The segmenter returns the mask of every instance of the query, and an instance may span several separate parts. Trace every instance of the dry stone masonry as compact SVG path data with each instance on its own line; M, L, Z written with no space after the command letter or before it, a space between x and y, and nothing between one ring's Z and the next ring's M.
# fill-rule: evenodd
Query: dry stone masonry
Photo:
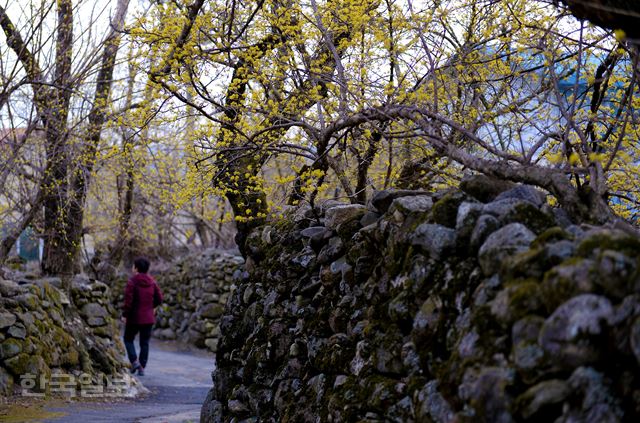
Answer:
M178 340L200 348L206 348L215 353L217 349L219 333L219 321L234 281L242 271L243 259L236 253L211 249L200 253L188 255L173 263L168 270L158 274L157 279L164 294L164 304L157 309L157 321L153 334L160 339Z
M376 422L597 422L640 421L640 238L617 229L573 224L566 212L548 206L542 193L531 187L500 182L477 176L464 180L461 189L435 193L412 191L385 191L378 193L367 207L330 203L314 209L300 209L251 233L247 242L247 275L231 294L222 318L213 387L202 409L202 421L329 422L363 421Z
M67 395L79 397L83 389L87 392L121 396L132 396L144 389L128 374L127 365L122 359L124 350L121 342L108 287L103 283L77 275L71 283L71 299L61 287L60 278L29 279L17 272L3 270L0 282L0 397L23 393L22 388L32 386L25 379L25 375L32 375L34 384L32 392L56 393L56 387L63 387Z

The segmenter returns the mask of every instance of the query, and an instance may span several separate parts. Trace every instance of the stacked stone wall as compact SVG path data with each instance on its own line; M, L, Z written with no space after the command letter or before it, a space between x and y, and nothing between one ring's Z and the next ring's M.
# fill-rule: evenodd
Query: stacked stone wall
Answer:
M258 228L247 238L247 276L232 293L222 319L213 390L202 408L202 421L344 422L349 421L387 422L509 422L516 421L595 422L640 421L640 240L637 235L614 228L572 224L570 217L560 209L550 207L541 191L475 176L464 181L460 189L434 193L411 191L382 191L367 206L330 204L312 209L297 209L286 218Z
M153 334L160 339L177 340L216 353L219 334L219 321L235 281L242 271L243 259L236 253L212 249L200 253L188 255L172 263L168 270L158 273L156 277L164 295L164 302L156 311L157 322Z
M71 283L70 296L61 287L60 278L32 279L21 277L19 273L6 270L0 281L0 394L6 396L29 393L24 388L32 387L33 393L56 393L56 388L63 386L65 395L76 396L83 390L118 396L133 396L142 389L129 374L123 358L124 349L120 337L108 286L103 283L77 275ZM111 386L115 381L119 386Z

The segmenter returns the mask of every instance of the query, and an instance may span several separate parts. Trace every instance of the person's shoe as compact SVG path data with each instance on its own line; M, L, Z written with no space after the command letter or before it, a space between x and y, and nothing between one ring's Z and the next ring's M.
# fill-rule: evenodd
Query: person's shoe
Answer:
M138 374L140 376L144 376L144 367L140 366L139 365Z
M139 362L137 361L132 364L130 371L131 374L135 374L137 370L141 369L141 366Z

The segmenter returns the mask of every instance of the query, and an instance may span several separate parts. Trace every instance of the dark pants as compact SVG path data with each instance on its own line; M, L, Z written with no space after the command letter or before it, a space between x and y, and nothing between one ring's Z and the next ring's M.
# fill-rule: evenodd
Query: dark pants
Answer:
M140 349L139 362L142 367L145 368L148 359L149 347L149 341L151 336L151 332L153 324L145 324L141 325L135 324L128 324L125 326L124 341L129 361L133 364L138 358L135 347L134 342L136 335L140 332L139 343Z

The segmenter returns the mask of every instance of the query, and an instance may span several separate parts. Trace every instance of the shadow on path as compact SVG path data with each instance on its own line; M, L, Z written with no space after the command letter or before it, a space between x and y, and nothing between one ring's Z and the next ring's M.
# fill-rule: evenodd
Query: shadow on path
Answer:
M149 360L143 377L136 376L151 393L137 399L119 399L112 402L79 402L50 407L46 410L66 413L64 417L44 420L48 423L86 423L93 422L170 423L199 422L200 409L209 390L212 386L211 376L214 366L214 354L198 351L187 351L172 343L151 339Z

